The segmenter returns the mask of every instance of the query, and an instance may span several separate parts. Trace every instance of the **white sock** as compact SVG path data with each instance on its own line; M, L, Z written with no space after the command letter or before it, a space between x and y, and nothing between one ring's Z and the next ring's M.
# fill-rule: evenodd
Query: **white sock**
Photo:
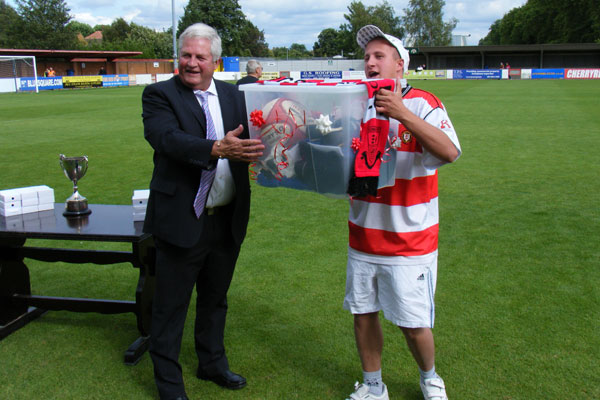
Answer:
M420 375L421 379L421 381L423 381L427 379L431 379L437 377L437 375L435 371L435 366L429 371L424 371L419 368Z
M364 382L369 388L369 392L376 396L382 395L384 387L382 379L381 369L373 372L369 372L363 371Z

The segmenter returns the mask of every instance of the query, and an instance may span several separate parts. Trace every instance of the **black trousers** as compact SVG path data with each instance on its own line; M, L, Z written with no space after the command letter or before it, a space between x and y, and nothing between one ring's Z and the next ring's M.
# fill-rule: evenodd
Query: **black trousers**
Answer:
M150 344L150 353L154 366L154 376L161 399L169 399L185 395L185 391L181 366L178 362L186 316L194 285L196 286L197 296L194 338L198 362L198 370L211 376L229 368L224 346L224 332L227 309L227 292L230 285L239 251L239 246L235 245L231 233L231 215L225 208L212 215L204 215L201 239L193 248L181 248L156 238L156 286L152 311L152 322Z

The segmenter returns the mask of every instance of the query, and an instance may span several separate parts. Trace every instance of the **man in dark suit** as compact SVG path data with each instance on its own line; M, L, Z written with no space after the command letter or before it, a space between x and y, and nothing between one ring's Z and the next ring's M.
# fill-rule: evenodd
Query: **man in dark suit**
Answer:
M248 177L248 163L259 159L264 148L260 141L247 138L247 121L244 100L236 86L212 79L221 54L221 40L214 29L204 24L194 24L185 30L179 38L180 73L169 80L148 86L142 95L144 135L154 150L154 166L144 227L144 231L153 234L156 245L156 288L153 302L150 353L154 366L155 379L161 399L187 399L180 365L178 361L187 310L195 284L197 297L194 338L198 361L197 378L212 381L228 389L238 389L246 386L245 378L230 371L223 342L227 305L226 295L232 278L240 247L246 232L250 206L250 189Z
M237 86L244 84L254 83L258 81L262 74L262 65L256 60L249 60L246 65L247 76L244 77L237 81L236 84Z

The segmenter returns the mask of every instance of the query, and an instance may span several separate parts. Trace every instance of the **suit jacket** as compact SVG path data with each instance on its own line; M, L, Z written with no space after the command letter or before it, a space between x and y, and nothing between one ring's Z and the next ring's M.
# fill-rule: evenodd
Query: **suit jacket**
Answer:
M253 76L249 75L247 75L236 82L236 85L256 83L259 79Z
M180 77L175 75L172 79L147 86L142 95L144 135L154 150L154 168L150 185L150 195L147 206L144 231L177 246L190 248L198 242L201 232L201 222L194 213L193 204L199 185L202 170L215 168L217 161L210 158L213 140L206 140L206 119L202 109L192 89L182 84ZM231 230L235 241L240 246L244 238L249 217L250 201L250 189L247 163L230 161L230 167L236 187L236 193L232 206ZM244 98L235 85L215 80L221 110L225 134L243 124L245 129L241 137L247 137L248 131Z

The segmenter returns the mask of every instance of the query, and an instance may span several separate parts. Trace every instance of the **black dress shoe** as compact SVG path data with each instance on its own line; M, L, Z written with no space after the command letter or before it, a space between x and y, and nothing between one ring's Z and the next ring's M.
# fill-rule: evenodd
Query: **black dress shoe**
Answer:
M242 376L228 370L222 372L215 375L209 376L201 372L196 373L199 379L211 381L225 388L234 390L244 388L246 385L246 379Z

